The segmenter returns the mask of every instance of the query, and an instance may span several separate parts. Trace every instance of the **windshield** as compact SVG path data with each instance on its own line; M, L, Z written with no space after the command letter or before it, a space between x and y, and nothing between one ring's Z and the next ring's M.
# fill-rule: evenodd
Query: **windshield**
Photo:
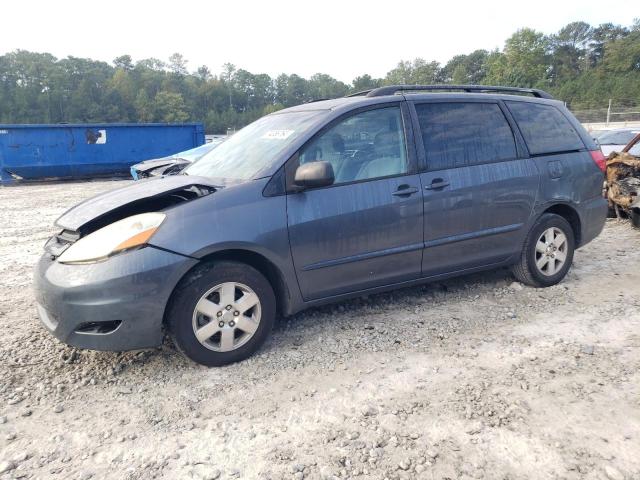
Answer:
M270 115L266 116L252 123L235 134L209 153L202 157L186 169L185 173L193 175L244 180L252 178L257 172L271 163L277 155L309 128L321 112L317 111L304 111Z

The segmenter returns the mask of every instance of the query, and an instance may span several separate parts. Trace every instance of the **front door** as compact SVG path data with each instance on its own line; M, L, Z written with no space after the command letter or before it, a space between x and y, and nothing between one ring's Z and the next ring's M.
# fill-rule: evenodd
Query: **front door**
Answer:
M300 289L305 300L317 299L414 279L420 277L423 240L422 199L419 176L416 171L412 134L405 129L408 118L405 108L398 103L380 108L369 109L348 115L334 122L309 141L293 160L290 170L294 170L299 164L321 160L331 162L336 179L332 186L287 194L287 209L290 244Z

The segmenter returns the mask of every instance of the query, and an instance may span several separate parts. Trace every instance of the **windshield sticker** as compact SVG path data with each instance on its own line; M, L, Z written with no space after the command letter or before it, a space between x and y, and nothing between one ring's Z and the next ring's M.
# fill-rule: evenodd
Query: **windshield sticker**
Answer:
M271 130L266 132L261 138L266 139L270 139L283 140L287 138L294 133L294 130L286 130L282 129L284 130Z

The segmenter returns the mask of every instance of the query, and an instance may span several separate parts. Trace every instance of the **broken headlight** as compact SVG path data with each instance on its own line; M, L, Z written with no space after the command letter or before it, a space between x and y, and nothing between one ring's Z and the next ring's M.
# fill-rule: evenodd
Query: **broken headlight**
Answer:
M100 229L80 239L63 252L57 260L62 263L88 263L103 260L116 253L146 245L166 217L163 213L154 212L135 215L118 221Z

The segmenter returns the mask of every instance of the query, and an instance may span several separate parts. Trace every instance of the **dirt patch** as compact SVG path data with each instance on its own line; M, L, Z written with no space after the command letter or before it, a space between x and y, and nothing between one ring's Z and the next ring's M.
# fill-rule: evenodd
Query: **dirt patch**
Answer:
M267 344L253 359L224 368L208 369L186 361L168 344L154 351L119 353L80 351L62 345L44 331L37 320L31 286L33 268L52 229L53 220L71 205L91 195L125 184L122 180L0 188L0 329L0 478L209 478L359 478L388 479L502 478L631 479L640 477L640 235L626 224L611 219L600 238L577 252L572 270L562 285L536 290L516 283L505 269L364 298L304 312L279 323Z

